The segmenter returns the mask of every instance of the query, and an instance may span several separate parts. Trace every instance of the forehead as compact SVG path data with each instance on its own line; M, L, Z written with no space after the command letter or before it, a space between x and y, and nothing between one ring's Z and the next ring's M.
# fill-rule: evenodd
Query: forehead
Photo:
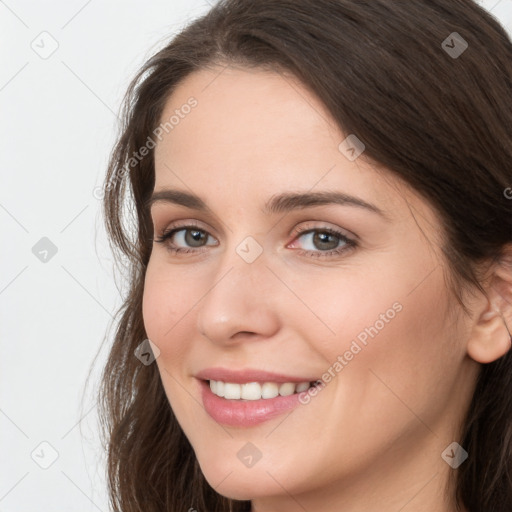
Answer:
M286 148L306 140L337 147L341 136L329 114L318 100L311 94L293 77L275 72L226 67L195 71L181 83L169 98L160 121L164 123L181 110L192 96L198 104L172 128L172 136L158 149L172 149L175 155L181 149L189 149L189 144L200 144L201 149L215 155L224 154L228 148L248 156L262 149L274 149L272 156L277 156Z
M214 192L217 197L224 198L231 193L231 197L260 197L262 201L271 194L290 189L300 191L329 189L360 196L376 204L384 211L393 212L407 207L404 200L416 202L420 199L400 180L362 154L359 158L351 161L339 147L348 135L342 132L321 102L294 77L275 72L219 66L194 72L182 81L167 101L160 120L162 125L172 119L172 128L163 132L155 150L156 190L166 187L191 188L196 194L204 196Z

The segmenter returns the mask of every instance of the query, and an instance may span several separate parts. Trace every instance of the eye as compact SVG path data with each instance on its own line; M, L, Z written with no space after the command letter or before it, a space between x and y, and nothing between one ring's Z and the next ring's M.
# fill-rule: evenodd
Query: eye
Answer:
M291 233L296 236L295 240L304 239L305 241L306 249L301 249L297 251L300 255L305 255L309 257L326 257L339 255L354 248L359 244L353 239L348 237L342 232L332 228L323 226L307 229L296 229ZM188 225L180 226L172 226L161 233L158 238L155 238L155 242L164 244L171 253L192 253L204 252L204 247L210 245L215 246L219 243L208 244L208 239L215 239L197 224L189 223Z
M338 255L356 247L358 242L348 237L342 232L332 228L324 227L317 227L310 229L298 229L294 230L293 234L297 235L296 240L303 238L305 242L306 249L297 251L300 253L312 257L326 257Z
M213 238L207 232L196 225L192 224L187 224L189 225L177 227L175 226L163 231L158 238L155 239L155 242L165 244L166 246L171 252L176 253L204 252L196 249L206 246L204 242L208 240L209 237ZM185 247L180 247L180 245L185 245ZM214 245L219 245L215 243Z

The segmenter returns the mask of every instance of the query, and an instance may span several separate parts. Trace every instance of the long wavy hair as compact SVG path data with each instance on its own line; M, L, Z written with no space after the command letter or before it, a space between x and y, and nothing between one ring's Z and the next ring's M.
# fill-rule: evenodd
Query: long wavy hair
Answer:
M462 292L469 289L485 292L481 282L483 265L499 261L512 239L512 202L504 192L512 183L512 43L506 31L488 12L470 0L222 0L201 17L194 20L145 63L129 87L123 104L121 133L113 151L103 187L103 215L114 256L123 263L127 287L121 308L117 311L112 346L101 377L98 401L110 504L116 512L174 512L188 510L219 512L250 510L250 502L231 500L216 493L205 480L192 448L175 417L167 399L156 364L144 365L133 353L146 336L141 312L145 272L152 249L153 227L146 204L155 184L153 148L142 158L140 152L159 125L165 103L182 80L195 71L212 66L232 65L292 73L321 100L345 134L353 133L366 144L365 154L415 189L441 215L444 240L443 251L449 272L447 283L467 315ZM512 502L512 352L492 363L482 365L459 442L471 455L456 472L455 502L473 512L511 512Z

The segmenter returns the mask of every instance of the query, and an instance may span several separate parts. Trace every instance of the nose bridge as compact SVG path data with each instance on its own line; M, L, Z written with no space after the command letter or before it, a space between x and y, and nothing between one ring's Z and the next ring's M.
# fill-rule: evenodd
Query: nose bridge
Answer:
M268 292L268 283L274 276L266 267L266 260L262 246L253 236L246 236L242 241L230 248L219 256L219 261L203 300L198 305L198 312L197 317L198 329L212 341L220 343L228 341L238 332L251 332L267 336L271 335L277 324L275 309L271 305Z
M247 231L242 235L235 233L231 233L231 241L228 239L225 252L220 256L219 266L217 270L217 275L216 282L224 277L232 283L245 294L255 292L259 288L263 287L270 271L266 268L267 256L264 252L262 235L257 238L252 235L246 235ZM243 291L244 287L248 289Z

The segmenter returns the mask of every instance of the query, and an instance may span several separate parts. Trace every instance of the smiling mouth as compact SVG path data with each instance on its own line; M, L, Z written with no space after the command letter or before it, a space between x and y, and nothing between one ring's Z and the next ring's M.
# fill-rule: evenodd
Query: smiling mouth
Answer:
M271 382L263 382L235 383L211 380L205 380L214 395L229 400L250 400L271 399L280 396L288 396L306 391L312 387L317 387L319 381L307 382L285 382L281 383Z

